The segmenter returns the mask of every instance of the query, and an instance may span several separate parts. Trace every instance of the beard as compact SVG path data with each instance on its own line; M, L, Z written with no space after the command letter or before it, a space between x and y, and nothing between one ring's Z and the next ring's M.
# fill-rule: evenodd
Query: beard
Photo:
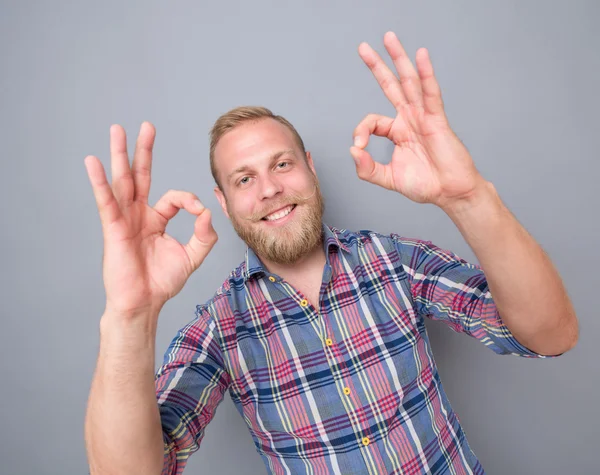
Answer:
M296 205L292 211L295 215L289 223L275 227L270 227L261 225L262 216L269 214L270 210L260 213L255 213L247 218L236 217L227 206L232 224L239 237L259 256L279 264L288 265L296 263L300 258L312 251L318 246L322 244L322 219L324 211L324 202L316 176L314 182L314 193L308 198L296 193L289 194L272 203L269 209L273 211L291 205Z

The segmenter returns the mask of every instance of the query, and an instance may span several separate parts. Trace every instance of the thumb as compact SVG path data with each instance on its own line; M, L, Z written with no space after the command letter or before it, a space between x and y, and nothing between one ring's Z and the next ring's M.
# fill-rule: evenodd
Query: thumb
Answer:
M357 175L361 179L388 189L392 189L392 183L388 177L388 167L374 160L368 151L356 146L350 147L350 152L355 162Z
M211 213L209 209L205 208L198 216L195 222L194 233L190 240L184 247L193 266L194 271L200 266L218 239L217 233L212 225L211 218Z

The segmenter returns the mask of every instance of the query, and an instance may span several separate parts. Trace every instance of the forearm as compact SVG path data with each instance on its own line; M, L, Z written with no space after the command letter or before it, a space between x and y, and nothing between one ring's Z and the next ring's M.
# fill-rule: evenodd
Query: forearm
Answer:
M547 254L517 220L502 202L492 183L485 181L478 192L468 199L453 203L443 209L456 225L477 257L486 277L494 301L502 319L518 341L528 348L541 354L553 355L567 351L575 345L578 337L577 319L570 299L559 275Z
M154 317L129 320L105 314L100 325L100 348L97 365L91 388L85 422L85 437L91 475L108 474L160 474L163 466L163 441L161 423L155 394L154 377L155 343L156 325L148 325L147 321L157 321Z

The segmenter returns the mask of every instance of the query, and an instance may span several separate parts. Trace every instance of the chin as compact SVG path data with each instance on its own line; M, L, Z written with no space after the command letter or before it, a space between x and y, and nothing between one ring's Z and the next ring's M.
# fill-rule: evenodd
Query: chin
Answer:
M311 252L322 242L322 228L323 202L317 198L317 203L296 204L289 214L278 220L268 221L264 219L254 222L242 221L235 218L231 220L238 235L258 256L263 257L273 262L286 265L292 265Z

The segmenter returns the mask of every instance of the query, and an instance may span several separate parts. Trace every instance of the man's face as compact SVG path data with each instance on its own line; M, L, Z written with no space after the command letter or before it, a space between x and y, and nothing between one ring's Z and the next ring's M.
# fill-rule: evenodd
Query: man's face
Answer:
M290 130L276 120L268 118L242 124L224 135L217 144L214 155L216 169L222 189L215 187L215 193L225 213L229 217L236 232L259 256L281 264L292 264L322 243L322 220L324 205L312 159L309 152L304 157Z

